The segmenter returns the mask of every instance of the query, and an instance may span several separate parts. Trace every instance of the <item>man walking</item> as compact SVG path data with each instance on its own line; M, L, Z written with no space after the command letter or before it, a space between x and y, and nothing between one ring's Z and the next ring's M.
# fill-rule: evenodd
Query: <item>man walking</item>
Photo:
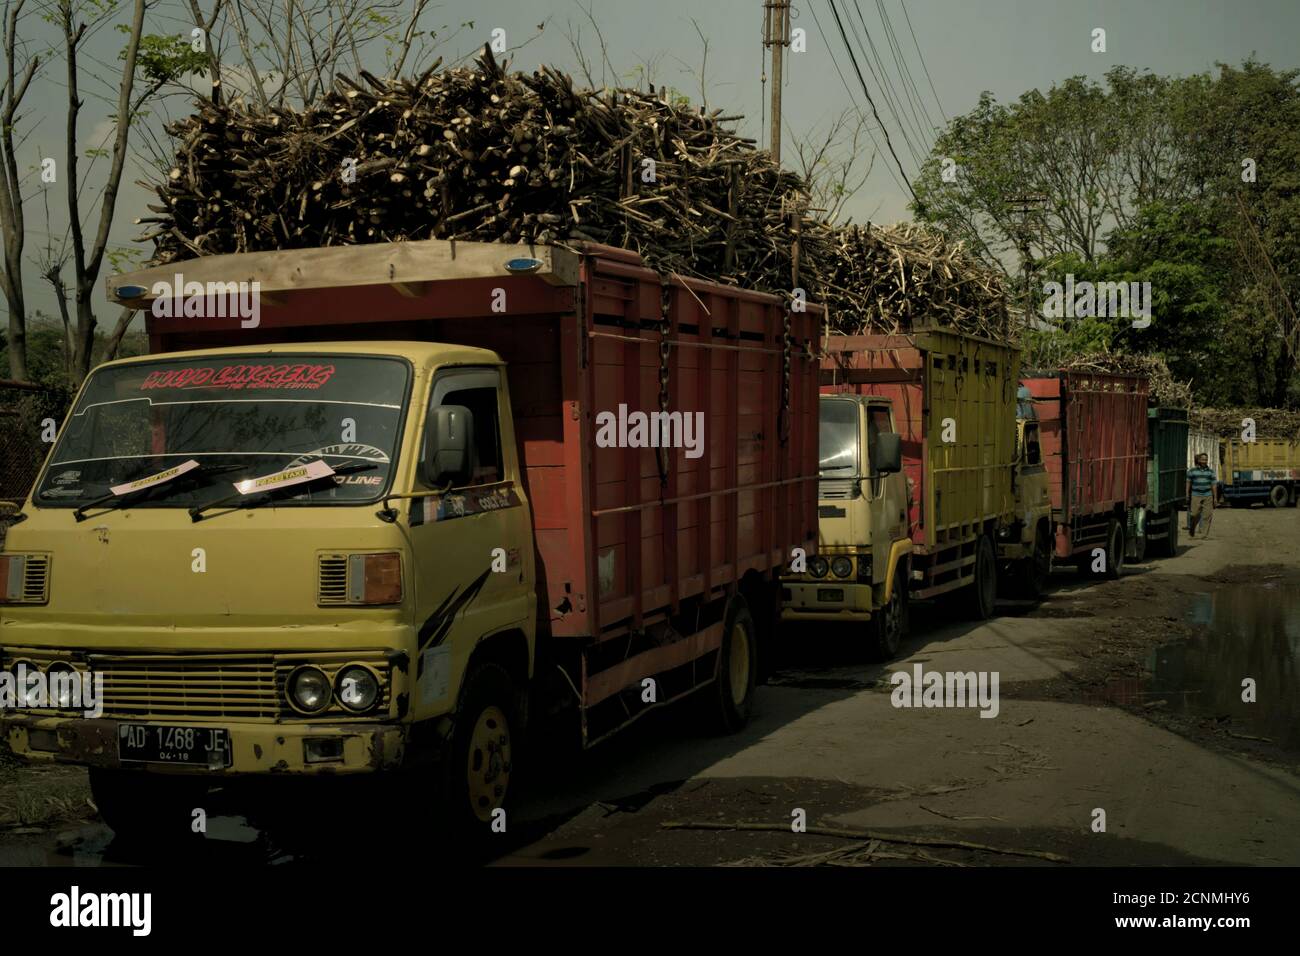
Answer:
M1208 466L1208 456L1203 453L1195 455L1195 467L1187 471L1187 498L1189 503L1188 520L1188 529L1190 537L1195 537L1196 529L1202 518L1208 523L1214 509L1215 474Z

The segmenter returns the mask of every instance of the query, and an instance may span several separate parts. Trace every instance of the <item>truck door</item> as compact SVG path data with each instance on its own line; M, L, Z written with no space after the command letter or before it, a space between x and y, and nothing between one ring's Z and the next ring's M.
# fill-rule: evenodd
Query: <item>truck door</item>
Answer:
M889 405L873 405L866 406L867 449L864 463L868 474L872 502L871 513L871 547L873 560L872 577L873 582L885 582L892 543L900 537L898 530L900 516L905 522L905 503L890 491L900 486L898 480L876 474L873 465L877 435L894 430Z
M445 712L455 705L451 675L462 673L475 644L484 636L529 621L533 613L531 529L513 441L503 441L503 423L508 423L509 410L499 368L460 368L442 369L433 381L420 452L422 461L434 407L453 404L469 409L473 418L473 448L470 479L450 487L444 495L413 499L410 524L416 598L415 620L418 627L414 713L417 719ZM418 484L418 490L434 490Z

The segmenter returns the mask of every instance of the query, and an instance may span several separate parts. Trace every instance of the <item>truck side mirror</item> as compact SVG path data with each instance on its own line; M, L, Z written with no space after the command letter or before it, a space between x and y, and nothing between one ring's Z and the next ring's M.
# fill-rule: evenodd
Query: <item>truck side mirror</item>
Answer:
M459 405L439 405L432 408L426 432L424 459L421 464L421 479L431 487L441 487L449 481L454 485L466 483L470 478L473 443L473 414L467 407Z
M873 472L881 475L901 472L901 435L896 432L882 432L877 435L871 456Z

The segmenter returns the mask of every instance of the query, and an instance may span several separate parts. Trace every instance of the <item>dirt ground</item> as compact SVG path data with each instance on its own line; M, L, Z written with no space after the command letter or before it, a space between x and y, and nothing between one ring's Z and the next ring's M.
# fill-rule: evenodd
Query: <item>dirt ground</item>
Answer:
M526 769L535 780L493 854L492 865L1037 865L1300 864L1300 509L1220 511L1207 538L1181 541L1178 557L1130 566L1122 580L1095 582L1058 570L1046 602L1000 604L998 617L979 625L952 620L939 609L915 609L912 635L894 662L865 663L850 634L808 633L783 652L775 678L759 690L755 717L743 732L725 739L700 736L686 709L665 709L585 755L548 747ZM117 846L90 804L82 770L24 768L0 758L0 864L131 864L147 860ZM998 715L985 720L972 708L897 708L891 702L889 676L918 664L928 671L997 671L1000 679ZM293 842L249 827L216 809L204 852L233 865L310 860ZM1256 702L1242 702L1242 681L1254 682ZM791 830L796 817L806 820L806 833Z

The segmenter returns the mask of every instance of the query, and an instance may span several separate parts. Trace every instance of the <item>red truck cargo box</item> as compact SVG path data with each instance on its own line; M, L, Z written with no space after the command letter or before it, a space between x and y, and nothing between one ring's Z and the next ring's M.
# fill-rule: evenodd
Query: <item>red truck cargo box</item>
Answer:
M719 592L750 571L766 572L786 564L794 546L814 552L817 538L818 345L823 310L815 304L791 315L788 341L781 297L653 271L634 252L602 246L580 246L576 286L535 275L465 276L466 268L403 274L403 288L374 284L313 289L310 277L264 306L260 327L244 329L224 320L147 318L153 351L264 343L378 339L435 341L493 349L505 360L517 436L539 553L539 615L555 636L606 636L678 607L681 600ZM680 447L665 450L662 466L656 448L597 447L597 413L659 412L661 381L666 385L667 411L704 415L703 443L696 458ZM507 313L494 315L489 306L498 287L507 291ZM188 277L205 260L175 264ZM474 260L492 259L491 252L478 248ZM512 254L502 245L501 262Z
M1067 523L1075 518L1111 512L1119 505L1127 510L1146 501L1148 427L1147 422L1148 382L1146 376L1063 370L1052 374L1026 378L1022 381L1035 399L1034 408L1040 423L1040 443L1048 472L1052 505L1058 520Z

